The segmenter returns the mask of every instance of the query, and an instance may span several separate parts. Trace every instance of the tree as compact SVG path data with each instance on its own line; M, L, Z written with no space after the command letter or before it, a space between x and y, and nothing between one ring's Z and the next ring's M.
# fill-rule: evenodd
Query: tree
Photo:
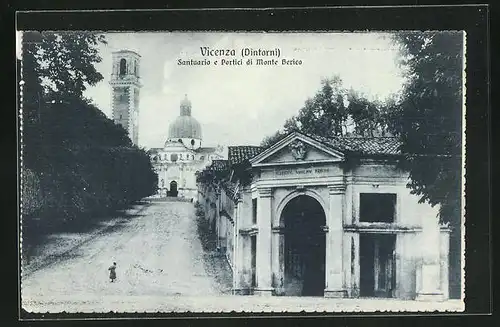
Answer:
M322 82L322 88L312 99L308 99L296 118L298 125L304 133L313 134L339 136L346 132L343 129L347 119L347 112L344 100L345 91L342 87L342 81L338 76L331 79L324 79Z
M55 97L64 97L70 95L76 98L83 98L83 93L88 86L92 86L101 81L104 77L95 69L95 64L101 62L102 58L99 55L97 47L99 43L106 43L104 36L98 33L89 31L80 31L76 32L42 32L41 41L38 45L37 52L33 54L39 63L38 74L44 83L45 91Z
M282 139L289 133L293 131L300 131L299 127L297 125L296 119L297 118L294 117L287 119L282 130L280 130L276 131L273 135L265 137L261 143L261 146L266 147L270 146L276 143Z
M30 165L40 161L40 151L43 151L43 138L42 125L50 112L52 105L64 102L70 106L76 102L90 102L82 96L87 86L94 85L103 79L102 75L96 71L95 64L101 61L97 47L98 43L106 43L103 35L95 32L45 32L23 32L22 37L23 50L22 54L23 88L23 140L25 144L25 163Z
M358 92L346 89L340 77L334 76L333 78L321 80L322 87L313 97L306 100L304 106L299 111L297 115L292 117L286 121L283 128L272 135L267 137L262 141L261 145L265 147L269 146L280 140L292 131L299 131L306 134L313 135L319 135L327 137L334 137L350 135L357 136L383 136L389 133L388 128L390 115L389 110L392 106L392 98L385 102L369 100Z
M421 196L421 201L426 201L433 205L440 204L440 220L451 223L452 233L450 237L450 297L460 297L461 252L460 229L462 186L462 110L463 56L463 32L399 32L394 35L394 42L400 46L401 54L401 66L404 68L407 80L402 93L401 101L395 105L392 114L395 123L391 127L392 132L401 137L403 153L414 153L400 164L410 172L412 192Z
M391 96L384 101L374 100L370 100L365 97L361 96L353 90L350 90L347 97L349 105L348 106L348 111L352 121L351 132L347 132L346 135L368 137L387 136L391 136L390 129L391 124L393 121L391 118L391 111L394 107L395 99Z
M36 212L31 212L49 224L59 221L76 220L84 223L84 217L104 215L120 207L154 193L156 186L157 178L148 156L145 151L133 145L125 130L108 118L88 99L82 95L87 86L97 84L103 77L95 68L95 64L100 62L97 46L99 42L106 42L101 35L91 32L51 32L35 33L29 32L23 34L22 78L23 82L23 140L24 168L29 168L34 175L27 179L24 189L37 187L42 194L43 202Z
M426 201L434 205L440 203L444 211L448 210L447 205L460 206L462 137L462 106L463 36L461 32L433 32L403 33L395 34L395 40L401 47L402 58L400 63L405 69L407 80L403 90L401 100L394 108L392 115L397 122L393 127L393 132L401 137L403 152L416 154L408 157L404 164L410 172L412 181L411 187L414 192L421 196L421 201ZM458 218L455 216L441 215L444 221Z

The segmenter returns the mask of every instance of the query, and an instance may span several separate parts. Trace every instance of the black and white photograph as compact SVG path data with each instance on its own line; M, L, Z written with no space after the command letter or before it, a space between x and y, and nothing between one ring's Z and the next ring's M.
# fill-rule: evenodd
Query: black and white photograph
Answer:
M465 80L467 33L462 30L322 31L280 32L18 30L17 41L21 142L20 292L22 309L29 313L186 312L463 312L465 273Z

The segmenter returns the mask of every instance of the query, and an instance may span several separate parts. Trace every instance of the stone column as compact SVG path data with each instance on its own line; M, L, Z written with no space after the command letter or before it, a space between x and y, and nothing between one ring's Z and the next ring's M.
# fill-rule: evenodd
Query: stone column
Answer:
M353 252L354 248L352 233L344 233L343 238L343 247L342 251L343 255L343 288L345 288L347 297L350 297L352 293L352 276L354 272L354 268L352 260L353 260Z
M440 229L437 215L427 215L422 218L422 232L420 238L420 244L421 262L422 262L420 278L421 278L420 288L417 292L417 300L430 301L438 301L443 299L443 293L440 287L441 282L440 251Z
M268 188L259 189L259 198L257 204L257 221L258 229L256 249L256 272L257 286L253 293L256 295L272 295L271 276L272 278L271 267L271 226L272 204L272 189Z
M342 184L329 186L329 212L327 218L326 247L326 288L324 294L325 297L345 297L347 292L344 288L343 277L343 252L342 248L343 240L343 199L345 190L345 186Z
M351 268L350 266L351 273L351 284L350 297L359 297L360 293L360 237L360 233L351 233Z

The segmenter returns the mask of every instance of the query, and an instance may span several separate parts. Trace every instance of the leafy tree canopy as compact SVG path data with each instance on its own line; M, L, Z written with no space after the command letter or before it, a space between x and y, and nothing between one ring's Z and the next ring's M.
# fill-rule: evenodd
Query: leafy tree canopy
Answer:
M329 137L344 136L385 136L389 134L389 110L393 105L394 101L391 97L385 101L378 101L370 100L355 90L345 88L339 76L322 80L322 87L313 97L306 100L304 105L299 111L297 115L286 120L284 127L273 135L267 137L262 141L261 146L270 146L292 131L298 131L308 134L315 134Z
M395 122L391 127L392 132L401 137L404 152L415 154L402 163L410 172L412 181L410 185L415 194L421 195L421 201L427 201L432 204L442 203L442 216L448 221L451 215L457 216L461 194L462 113L463 53L463 32L399 32L394 35L394 42L400 46L401 56L401 65L407 78L400 101L393 107L392 116Z
M426 201L433 205L440 204L440 219L445 222L449 222L452 229L450 237L450 297L459 298L461 293L461 232L462 164L461 156L462 150L463 96L462 92L464 64L463 60L464 50L464 36L462 32L398 32L393 37L394 43L400 46L401 59L400 63L406 75L407 81L403 89L401 100L394 106L392 115L394 123L390 130L401 137L403 151L416 154L401 162L402 166L410 172L412 192L421 196L421 201Z
M99 43L106 43L105 39L103 35L95 32L77 31L79 32L44 32L40 33L36 32L28 32L24 33L23 38L28 38L27 42L23 42L26 48L22 56L30 56L30 62L36 62L35 67L30 67L41 81L46 94L50 94L52 98L64 97L69 95L79 98L83 98L83 93L88 86L92 86L101 81L104 77L95 69L95 64L101 62L102 58L99 56L98 47Z
M104 78L95 68L95 64L101 61L98 51L98 44L105 41L102 35L91 32L23 32L23 52L21 77L22 81L23 127L23 166L34 172L39 178L31 178L29 185L40 188L34 192L42 195L43 203L37 206L37 212L30 213L46 217L48 221L70 218L113 209L154 193L157 180L147 153L133 145L124 129L105 116L83 93L88 86L94 85Z

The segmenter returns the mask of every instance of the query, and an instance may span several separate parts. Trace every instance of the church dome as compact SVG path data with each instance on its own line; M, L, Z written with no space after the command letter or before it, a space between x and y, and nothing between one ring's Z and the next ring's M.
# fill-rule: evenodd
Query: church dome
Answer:
M200 139L202 138L201 133L201 126L199 122L194 118L190 116L178 116L174 122L172 122L169 128L169 139L180 139L185 138Z
M186 96L184 100L181 101L180 108L180 115L170 124L169 129L169 139L202 139L201 127L200 123L193 117L191 115L191 103Z

